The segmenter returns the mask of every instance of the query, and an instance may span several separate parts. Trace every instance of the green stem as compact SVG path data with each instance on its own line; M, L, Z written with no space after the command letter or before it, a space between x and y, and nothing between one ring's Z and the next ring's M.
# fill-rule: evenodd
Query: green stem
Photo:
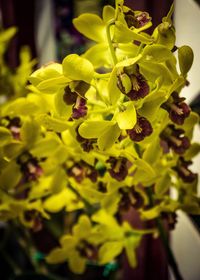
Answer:
M176 279L177 280L183 280L183 277L182 277L178 268L178 266L175 259L172 251L169 245L168 239L161 220L160 218L157 218L156 221L157 226L159 231L160 237L161 240L166 252L169 264L173 271L174 275Z
M169 245L168 238L164 228L160 217L159 217L155 219L157 227L159 232L160 238L165 249L165 252L167 256L168 262L171 268L176 279L177 280L183 280L183 278L180 273L179 269L172 251ZM153 195L152 188L150 187L148 188L147 189L147 193L149 198L150 206L154 206Z
M113 64L116 65L118 61L117 60L117 59L113 45L111 38L110 30L111 26L115 24L115 22L116 21L112 20L110 21L109 21L106 27L106 33L108 42L111 55L112 56Z

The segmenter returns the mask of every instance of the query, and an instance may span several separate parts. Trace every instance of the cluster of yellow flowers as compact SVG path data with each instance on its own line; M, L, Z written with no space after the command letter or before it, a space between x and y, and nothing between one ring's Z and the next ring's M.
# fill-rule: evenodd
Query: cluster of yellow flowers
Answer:
M196 195L197 176L188 167L200 148L199 143L191 143L194 125L199 121L198 117L189 107L180 96L181 89L187 84L187 74L193 62L193 52L189 46L175 47L175 31L171 20L173 6L160 25L156 27L152 35L145 32L152 24L150 16L146 12L134 11L123 5L123 1L117 0L115 9L110 6L104 6L102 18L96 15L84 14L74 19L73 23L79 32L96 43L81 56L74 54L69 55L60 63L50 63L33 72L29 78L30 84L26 88L28 92L27 96L10 99L0 107L0 219L6 221L12 219L16 219L26 226L38 231L43 225L45 219L51 219L51 214L62 211L75 214L69 231L60 238L60 247L53 250L45 259L50 263L57 263L67 261L71 270L76 273L83 273L88 262L103 265L110 262L125 250L131 267L135 267L137 262L135 252L144 234L157 234L157 229L143 230L134 229L127 221L123 221L121 214L134 207L142 220L149 220L164 216L172 218L176 210L181 209L190 213L199 213L199 199ZM22 65L18 69L15 76L8 76L14 82L17 97L25 83L25 75L33 64L25 50L22 54ZM8 40L15 30L11 29L0 35L1 54L5 51L4 39ZM171 189L176 190L176 197L171 198L169 194ZM1 56L0 69L6 69ZM174 53L178 51L178 64Z

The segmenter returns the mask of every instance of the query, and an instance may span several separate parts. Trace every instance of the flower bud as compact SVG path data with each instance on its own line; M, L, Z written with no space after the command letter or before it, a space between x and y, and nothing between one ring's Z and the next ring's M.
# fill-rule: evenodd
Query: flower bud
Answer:
M158 31L163 35L165 35L167 31L171 28L171 24L168 22L165 22L161 23L158 27Z

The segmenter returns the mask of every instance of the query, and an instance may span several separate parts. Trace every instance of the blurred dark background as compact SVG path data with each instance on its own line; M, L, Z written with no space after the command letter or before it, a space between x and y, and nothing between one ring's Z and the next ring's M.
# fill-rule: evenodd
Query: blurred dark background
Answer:
M68 54L73 52L76 53L82 53L85 49L85 39L79 35L73 27L72 22L72 18L84 12L92 12L100 14L103 6L108 4L114 6L115 0L42 0L0 0L1 24L5 28L12 26L18 26L18 32L10 44L9 50L7 54L7 61L11 67L17 67L19 60L18 55L20 47L24 45L30 46L33 57L40 57L41 48L38 48L38 34L41 30L46 28L47 32L44 31L45 37L51 32L51 36L55 38L55 59L60 60ZM171 0L159 0L159 4L157 0L125 0L125 4L135 10L147 11L153 19L153 25L154 27L161 22L162 17L166 15L173 1ZM46 24L38 25L41 21L45 23L40 17L46 17ZM43 50L47 50L49 46L43 43ZM47 24L48 20L51 20L51 26Z

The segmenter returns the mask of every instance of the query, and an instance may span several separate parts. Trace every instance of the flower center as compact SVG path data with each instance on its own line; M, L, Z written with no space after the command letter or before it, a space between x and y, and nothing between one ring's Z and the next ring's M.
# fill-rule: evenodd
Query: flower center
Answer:
M182 141L173 136L170 136L169 138L171 142L172 142L178 147L180 147L182 145Z
M72 173L76 176L80 176L82 173L84 171L79 168L75 166L72 168Z
M179 168L181 171L186 177L190 175L190 171L184 167L182 166L179 167Z
M132 86L134 90L139 91L140 87L138 83L137 79L134 75L132 78Z
M183 113L183 109L178 107L177 105L172 103L172 104L169 105L169 107L179 115L182 115Z
M142 133L142 129L137 123L134 128L135 132L138 134Z
M122 160L118 159L120 160L117 160L116 165L115 163L114 169L113 169L115 173L118 173L120 170Z

